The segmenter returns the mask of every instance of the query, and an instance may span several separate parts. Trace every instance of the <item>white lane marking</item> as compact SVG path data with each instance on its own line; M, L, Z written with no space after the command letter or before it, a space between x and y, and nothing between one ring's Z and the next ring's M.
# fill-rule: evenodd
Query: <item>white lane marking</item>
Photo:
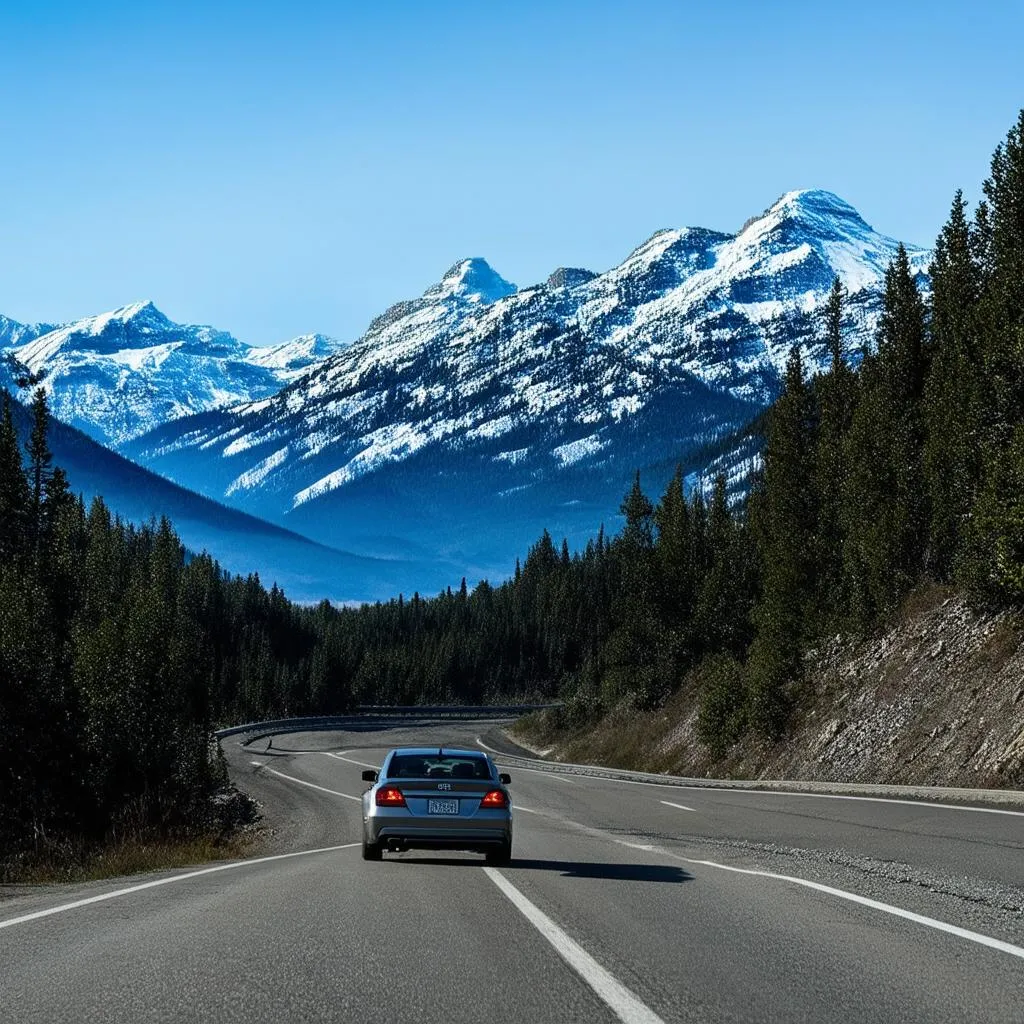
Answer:
M953 805L934 801L884 797L785 791L780 790L665 783L642 780L632 780L596 775L578 775L575 779L678 790L689 790L716 793L720 795L737 795L795 797L870 802L901 805L918 806L936 810L962 811L1024 817L1024 812L999 808ZM505 765L512 771L522 771L533 772L549 776L557 774L551 770L512 765ZM501 752L489 747L477 738L478 744L501 757ZM582 766L599 768L600 766Z
M258 858L216 866L156 880L132 886L13 918L0 921L0 929L6 928L89 905L117 898L143 890L174 883L213 873L237 869L280 860L342 850L359 846L359 842Z
M492 753L501 755L503 753L495 749L484 742L478 735L475 740L478 746Z
M668 801L662 800L661 803L667 806L686 811L698 813L694 808L679 804Z
M663 856L686 863L701 865L733 873L772 878L816 890L936 929L966 940L980 944L1024 959L1024 949L1001 940L866 897L812 881L759 869L744 869L708 860L687 857L656 845L631 842L598 829L549 812L533 811L591 836L610 840L619 845Z
M354 796L329 789L283 773L272 768L265 764L254 761L250 763L256 767L279 777L320 791L326 793L359 802L361 802L361 797Z
M818 891L932 928L987 947L1024 959L1024 948L1004 941L857 894L805 879L758 869L745 869L708 860L685 857L663 848L647 844L637 844L615 838L616 843L632 848L667 856L685 863L705 866L729 872L779 880Z
M362 767L373 769L379 771L381 766L356 760L342 755L348 752L336 753L324 752L330 757Z
M577 780L568 776L555 773L549 773L548 778L555 781L577 785Z
M594 991L611 1009L624 1024L665 1024L662 1020L633 993L623 985L577 943L494 868L484 867L484 871L499 889L541 934L564 960Z
M539 811L518 805L513 805L513 810L520 811L526 813L542 815L543 817L543 813Z

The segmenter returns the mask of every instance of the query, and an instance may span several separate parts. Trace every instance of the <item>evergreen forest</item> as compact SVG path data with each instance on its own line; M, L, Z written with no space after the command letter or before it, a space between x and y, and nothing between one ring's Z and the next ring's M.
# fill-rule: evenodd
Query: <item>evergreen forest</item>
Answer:
M0 761L0 862L75 841L100 844L127 827L172 833L201 825L224 775L211 731L219 725L279 716L343 712L360 703L468 703L559 698L565 723L582 724L627 701L639 709L660 706L692 672L701 680L700 732L706 743L723 752L751 731L780 737L802 692L804 653L822 636L865 632L892 615L909 592L928 580L953 584L987 606L1024 603L1024 115L1023 111L993 156L982 197L972 211L958 191L934 249L928 292L921 291L902 248L887 272L880 326L873 352L855 367L844 357L844 287L835 281L820 325L832 356L825 372L809 375L796 348L790 354L781 395L756 427L763 432L763 461L745 501L730 501L724 477L687 493L682 466L659 496L645 494L638 474L622 503L622 528L574 553L544 532L508 581L352 608L298 606L257 578L229 577L209 555L186 552L168 521L139 526L117 520L99 499L86 508L47 450L47 404L42 388L32 398L32 434L19 439L6 394L0 421L0 728L9 754Z

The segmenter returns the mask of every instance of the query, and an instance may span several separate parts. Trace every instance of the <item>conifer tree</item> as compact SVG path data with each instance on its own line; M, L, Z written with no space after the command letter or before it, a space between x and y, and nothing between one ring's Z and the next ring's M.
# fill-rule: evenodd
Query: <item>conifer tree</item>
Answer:
M625 518L625 525L620 539L624 545L640 550L650 550L653 544L653 505L643 492L640 483L640 475L637 471L631 488L621 504L620 511Z
M658 591L662 606L662 616L666 621L678 623L681 631L692 633L692 617L697 587L694 543L690 505L684 492L682 467L678 465L652 515L657 529L655 556L658 578Z
M925 389L925 435L924 464L930 507L928 568L940 581L950 577L960 538L976 496L980 474L982 435L982 387L977 319L981 277L961 191L956 192L950 216L937 241L931 268L932 294L931 330L933 355Z
M19 443L13 421L10 396L7 391L3 390L0 414L0 562L7 564L24 550L29 503L29 491L23 469Z
M748 662L752 722L767 733L778 733L786 717L788 689L801 675L801 652L811 618L815 590L816 506L814 463L814 411L799 348L793 347L787 364L783 391L774 406L769 421L762 482L752 501L752 516L761 569L761 595L753 614L756 631Z
M925 308L913 276L905 248L901 245L886 273L877 355L865 360L861 374L860 394L849 433L846 455L849 469L843 497L846 581L855 620L864 625L880 613L889 612L920 577L923 566L928 525L926 492L924 488L922 399L926 374Z
M982 480L970 523L965 575L972 589L992 599L1020 601L1024 596L1024 495L1020 492L1024 473L1024 110L993 156L990 175L984 184L986 203L978 211L976 235L983 280L978 319L983 370L983 433Z
M29 500L29 528L32 549L38 561L45 526L44 515L44 499L51 472L52 455L49 448L48 439L49 416L45 391L40 386L34 393L31 407L32 419L32 428L27 446L30 495Z
M707 546L709 563L701 581L694 612L695 626L700 652L710 654L727 653L733 656L743 656L749 641L749 621L752 585L749 559L743 556L741 527L728 504L725 474L719 474L715 480L708 512Z
M847 605L843 564L843 497L849 471L846 445L857 397L856 378L845 357L842 335L842 324L846 294L840 279L836 276L826 306L826 337L830 359L828 370L816 380L818 423L815 459L815 471L818 502L817 549L819 606L823 617L830 620L842 615Z

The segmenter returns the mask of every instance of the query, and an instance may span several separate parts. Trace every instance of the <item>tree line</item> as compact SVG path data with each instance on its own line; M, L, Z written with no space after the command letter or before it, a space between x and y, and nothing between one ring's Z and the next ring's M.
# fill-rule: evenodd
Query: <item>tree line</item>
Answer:
M698 683L701 737L723 751L752 729L778 737L801 693L805 652L825 634L865 631L892 614L911 589L928 579L960 585L978 601L1005 605L1024 601L1024 110L996 152L973 217L959 192L935 247L928 294L923 294L902 246L886 274L877 344L858 368L848 364L843 337L845 292L836 280L821 324L832 356L824 371L809 377L797 348L790 354L781 395L758 424L764 433L763 463L745 501L730 501L725 477L687 491L681 467L654 502L636 477L622 504L623 526L612 538L602 530L575 554L545 532L506 581L353 608L299 607L255 577L230 577L208 555L187 553L167 521L140 526L120 521L97 499L87 508L70 491L46 444L46 395L34 394L30 435L20 443L6 396L0 424L0 719L9 754L0 763L0 859L77 837L97 843L124 826L177 830L201 823L224 773L210 736L215 725L265 717L345 711L358 703L464 703L562 698L564 722L582 724L624 702L655 708L691 677Z

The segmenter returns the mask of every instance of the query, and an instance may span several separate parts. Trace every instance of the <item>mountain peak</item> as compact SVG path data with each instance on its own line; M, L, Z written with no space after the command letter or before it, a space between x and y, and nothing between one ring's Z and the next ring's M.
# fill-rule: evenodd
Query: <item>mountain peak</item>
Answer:
M159 310L151 300L142 300L99 315L86 318L68 326L71 330L94 335L101 335L110 324L132 325L134 328L142 330L165 329L171 325L171 321Z
M818 226L825 222L845 222L855 224L866 229L870 228L855 208L839 196L829 191L820 189L803 189L785 193L765 212L764 216L780 219L804 221Z
M835 216L855 217L861 219L856 209L835 193L820 189L803 189L787 192L773 204L770 210L779 210L784 209L789 212L810 212Z
M437 295L443 298L452 297L482 305L490 303L516 292L516 286L498 275L483 258L475 257L461 260L454 264L443 276L441 282L426 294L433 296Z
M861 237L873 231L852 205L830 191L819 189L802 189L785 193L761 214L750 218L738 233L745 241L754 242L766 233L783 229L787 231L795 230L823 239Z

